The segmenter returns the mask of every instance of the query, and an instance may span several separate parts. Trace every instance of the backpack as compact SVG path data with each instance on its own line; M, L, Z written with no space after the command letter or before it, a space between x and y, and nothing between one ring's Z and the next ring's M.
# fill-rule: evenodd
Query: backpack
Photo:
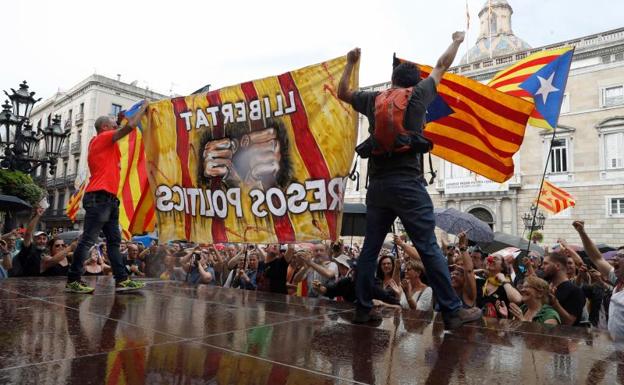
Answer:
M412 150L419 153L425 153L431 150L432 146L431 142L419 133L408 130L404 127L405 116L409 101L413 88L391 88L380 93L375 100L375 127L372 134L373 144L372 155L380 155L406 152Z

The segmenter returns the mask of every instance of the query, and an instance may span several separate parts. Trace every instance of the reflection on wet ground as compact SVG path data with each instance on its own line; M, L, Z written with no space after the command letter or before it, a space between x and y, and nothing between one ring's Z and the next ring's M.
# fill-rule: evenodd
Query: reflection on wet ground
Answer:
M344 303L214 287L193 288L172 282L152 281L140 293L115 295L110 277L90 277L89 282L96 285L96 294L91 296L64 293L64 279L8 279L0 282L0 384L188 384L192 383L273 385L336 384L362 383L369 384L425 384L469 383L548 384L557 383L624 384L624 352L617 349L606 333L571 327L546 327L537 324L486 319L451 333L445 333L440 320L424 312L386 313L379 327L351 325L352 307Z

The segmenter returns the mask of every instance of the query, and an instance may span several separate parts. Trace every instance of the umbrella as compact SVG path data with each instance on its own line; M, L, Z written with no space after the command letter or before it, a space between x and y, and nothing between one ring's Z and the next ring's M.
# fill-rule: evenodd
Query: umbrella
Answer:
M529 246L529 241L521 237L501 232L495 232L493 240L489 243L485 242L479 243L482 250L488 253L492 253L505 248L510 247L514 247L519 249L525 252ZM540 247L533 243L530 243L530 251L534 251L538 253L543 256L544 254L544 249Z
M1 211L19 211L31 209L33 207L29 203L15 196L10 195L6 195L0 194L0 205Z
M494 234L490 226L473 215L468 213L461 212L453 208L434 210L436 226L447 232L447 233L456 235L464 231L467 233L467 238L475 242L490 242L493 240Z

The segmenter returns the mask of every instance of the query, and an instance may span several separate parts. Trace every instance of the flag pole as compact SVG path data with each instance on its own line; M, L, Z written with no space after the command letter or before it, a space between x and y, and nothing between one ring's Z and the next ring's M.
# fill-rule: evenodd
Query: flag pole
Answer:
M541 179L540 185L538 190L538 194L535 203L535 210L533 210L530 230L528 238L528 243L526 251L527 256L529 254L533 231L535 225L536 215L538 210L539 202L542 192L543 186L548 168L552 152L552 149L554 142L556 134L556 125L553 130L545 166Z

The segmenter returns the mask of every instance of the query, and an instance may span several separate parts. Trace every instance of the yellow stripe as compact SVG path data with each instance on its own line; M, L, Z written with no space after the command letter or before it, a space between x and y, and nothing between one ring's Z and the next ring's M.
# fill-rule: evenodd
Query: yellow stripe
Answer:
M490 83L494 81L499 79L502 74L512 69L522 65L530 61L544 57L554 55L561 55L574 48L571 46L566 46L564 47L550 50L540 51L531 55L520 61L498 72L494 77Z

